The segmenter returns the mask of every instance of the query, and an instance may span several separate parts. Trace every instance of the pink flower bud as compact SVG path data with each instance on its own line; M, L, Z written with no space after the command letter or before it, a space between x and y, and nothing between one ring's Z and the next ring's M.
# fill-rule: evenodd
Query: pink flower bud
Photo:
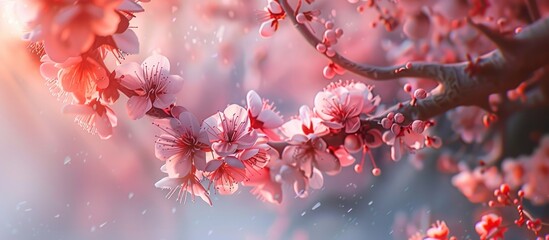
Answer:
M412 124L412 130L417 133L419 134L423 133L423 132L425 129L425 122L420 120L415 120Z
M296 21L301 24L305 24L307 22L307 18L306 18L305 14L301 13L298 13L296 16Z
M323 74L325 78L330 79L334 78L336 74L334 70L331 67L327 66L323 68Z
M414 95L415 98L420 99L425 99L427 97L427 93L424 89L418 88L420 89L415 90Z
M401 113L397 113L394 118L395 122L401 124L399 123L403 123L405 119L404 115Z
M320 43L316 45L317 52L318 51L321 53L325 53L327 48L325 44Z

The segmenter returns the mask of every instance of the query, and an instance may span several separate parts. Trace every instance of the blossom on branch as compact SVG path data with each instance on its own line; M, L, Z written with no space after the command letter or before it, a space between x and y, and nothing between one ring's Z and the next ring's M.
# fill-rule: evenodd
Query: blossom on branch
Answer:
M170 75L170 63L168 59L161 55L156 54L145 59L141 65L134 62L126 63L119 66L116 70L116 75L120 80L120 84L130 90L134 91L136 95L130 97L127 103L127 111L131 119L138 119L143 117L153 106L161 109L166 108L175 102L175 94L181 90L183 85L183 79L177 75Z
M72 114L76 115L75 121L82 127L89 132L93 134L98 134L101 139L109 139L112 135L112 128L117 126L117 118L115 114L112 109L102 103L99 99L95 99L85 104L76 104L66 105L63 109L64 113Z

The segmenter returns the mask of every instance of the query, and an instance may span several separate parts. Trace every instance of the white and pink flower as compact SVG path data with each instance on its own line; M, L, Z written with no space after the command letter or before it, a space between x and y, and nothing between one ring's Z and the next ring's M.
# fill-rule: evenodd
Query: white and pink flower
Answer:
M182 177L189 174L193 166L200 170L205 170L206 162L206 151L209 151L208 139L206 133L200 129L200 125L195 116L189 112L182 112L177 119L173 118L155 120L154 124L160 127L164 132L157 140L155 146L156 157L166 162L166 168L169 175L173 177Z
M143 117L153 106L161 109L166 108L175 102L176 94L182 89L183 83L183 79L177 75L170 75L170 63L168 59L161 55L156 54L149 57L140 65L134 62L126 63L119 66L116 70L116 75L120 80L120 84L130 90L134 91L137 95L130 97L127 103L127 110L131 119L138 119Z
M98 134L101 139L109 139L112 135L113 129L117 124L117 118L115 114L112 109L102 103L97 99L95 99L86 104L76 104L66 105L63 109L64 113L72 114L76 114L75 121L82 127L89 132L93 134Z
M283 124L283 120L281 116L275 110L272 104L265 100L260 99L262 98L254 91L252 90L248 92L247 97L248 114L250 119L250 123L251 127L265 134L271 139L275 141L280 141L280 136L273 130L279 127Z
M228 156L235 153L238 150L242 150L253 147L258 138L256 131L251 128L247 110L240 106L235 104L231 104L223 112L219 112L208 118L204 122L202 127L207 132L209 140L215 153L222 157Z
M178 192L177 198L176 200L180 202L186 202L187 196L185 192L191 194L193 202L196 196L198 196L205 202L212 207L212 202L209 196L208 192L200 182L200 172L193 168L191 170L187 175L181 176L177 175L173 175L169 173L165 165L160 169L164 172L168 173L168 177L165 177L154 184L157 188L168 189L170 190L167 196L169 198L176 192Z

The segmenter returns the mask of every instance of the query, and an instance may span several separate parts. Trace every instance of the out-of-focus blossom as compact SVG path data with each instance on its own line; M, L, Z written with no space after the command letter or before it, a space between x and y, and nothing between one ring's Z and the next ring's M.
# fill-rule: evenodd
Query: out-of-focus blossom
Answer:
M452 184L460 190L470 201L474 203L478 203L488 201L491 197L494 189L498 188L502 182L502 177L499 173L496 167L491 167L487 169L476 168L472 171L465 167L461 166L462 170L459 174L455 175L452 179Z
M400 160L404 151L407 150L413 152L420 149L424 148L429 141L441 141L436 137L426 136L426 132L422 132L414 131L411 126L400 127L398 133L395 134L393 131L386 131L383 135L383 141L387 144L391 146L391 158L396 161Z
M76 57L83 53L87 52L92 46L97 36L108 36L117 32L122 19L124 18L121 11L130 12L138 12L143 10L138 4L131 0L103 0L81 1L76 2L68 0L29 0L35 13L28 13L36 17L29 24L32 31L25 37L32 41L43 41L45 50L54 62L63 62L72 57Z
M201 130L199 122L193 114L189 112L182 112L176 120L175 118L155 120L154 123L162 129L165 133L160 135L156 142L155 147L156 158L166 161L166 169L169 175L173 177L182 177L189 174L193 166L200 170L205 170L206 162L206 153L209 149L208 141L206 133Z
M97 133L101 139L107 139L111 137L113 129L117 124L117 118L112 110L107 105L102 104L99 100L95 99L86 104L80 104L66 105L63 109L64 113L72 114L76 114L75 121L87 131L93 134Z
M245 186L249 186L254 187L249 191L253 194L256 195L258 199L272 203L280 204L282 201L283 192L282 194L282 183L275 181L275 177L272 173L270 167L266 167L259 170L255 173L250 175L249 181L244 181L243 184Z
M238 150L243 150L252 147L256 142L258 138L256 131L250 128L250 122L248 116L247 110L240 106L235 104L231 104L223 112L219 112L204 120L203 127L208 134L209 140L212 144L212 148L219 156L224 157L234 153Z
M274 107L267 101L262 99L255 91L252 90L247 93L247 100L248 114L250 119L250 123L251 127L267 135L271 140L278 141L280 140L280 136L273 130L279 127L283 124L283 120L279 113L275 111Z
M167 189L171 190L170 191L167 196L170 197L178 190L177 201L186 202L187 196L185 192L191 194L193 202L195 200L195 196L199 196L203 201L212 206L212 203L208 193L201 183L199 178L200 174L194 167L191 170L187 175L183 176L175 175L171 175L168 171L165 165L160 169L164 172L168 173L168 177L165 177L154 184L158 188Z
M444 221L437 221L432 227L427 230L427 238L424 240L447 240L449 235L449 229Z
M135 91L136 95L130 97L127 103L127 110L131 119L138 119L144 116L153 106L161 109L169 107L175 100L175 95L182 89L183 83L183 79L177 75L170 75L170 63L168 59L161 55L156 54L145 59L141 65L134 62L126 63L119 66L116 70L116 75L120 80L120 84L130 90Z
M482 139L486 133L487 129L483 124L483 117L486 113L484 110L478 107L470 106L462 106L448 112L447 115L452 123L452 128L455 132L460 134L462 140L467 143L479 143Z
M57 79L57 81L63 91L72 93L73 95L79 103L85 103L87 99L96 98L97 90L106 88L109 84L109 78L105 68L101 66L99 62L100 60L91 56L70 58L62 63L53 62L48 55L44 55L41 59L40 71L43 77L47 79Z
M493 240L504 239L504 234L507 229L506 227L502 226L502 218L495 214L487 214L482 216L481 220L475 225L475 230L479 235L481 240L486 240L488 239Z
M303 171L298 168L287 164L283 163L278 169L278 171L275 177L276 181L285 184L293 186L294 191L297 196L301 198L306 198L309 193L309 188L316 189L322 188L324 182L322 173L317 169L312 169L312 176L307 176Z
M280 5L277 0L268 0L267 5L264 9L264 11L259 17L263 22L260 27L259 32L262 37L267 38L272 36L278 29L279 25L279 21L285 17L285 13Z
M549 135L545 135L541 140L539 146L531 156L529 161L525 164L527 173L525 177L525 182L522 188L525 198L531 200L533 204L541 205L549 202L549 188L546 183L549 183Z
M323 120L325 125L333 129L340 129L344 128L346 133L355 133L360 127L360 122L359 113L371 113L379 103L379 96L374 97L371 91L372 87L366 85L362 83L356 83L351 81L343 82L341 81L336 83L332 83L325 89L317 94L314 101L315 105L315 113Z
M524 182L526 174L525 164L530 158L523 156L517 159L513 159L509 158L504 160L502 164L502 172L504 175L504 182L510 186L511 188L516 189L520 187Z

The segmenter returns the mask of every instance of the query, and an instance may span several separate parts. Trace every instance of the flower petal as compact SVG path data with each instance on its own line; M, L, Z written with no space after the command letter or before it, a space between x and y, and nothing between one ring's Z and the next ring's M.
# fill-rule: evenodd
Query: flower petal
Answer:
M154 76L156 75L154 74L160 74L163 76L169 76L170 68L170 63L168 59L164 56L159 54L154 54L143 60L145 61L141 64L141 68L147 73L147 77L150 78Z
M283 123L283 119L277 114L273 111L269 109L264 109L266 110L261 111L258 117L256 118L260 121L263 122L263 128L271 129L280 127Z
M228 156L224 159L227 164L232 167L243 169L245 168L245 166L240 159L237 158L232 156Z
M139 53L139 43L138 38L136 34L133 30L129 29L128 29L122 33L112 35L112 37L117 47L123 52L129 54L135 54Z
M142 80L144 79L142 74L143 72L140 65L134 62L128 62L130 63L125 63L117 67L115 71L116 71L116 77L121 79L120 80L121 85L131 90L141 89L143 84Z
M178 75L169 75L167 79L164 81L168 81L166 83L165 89L166 93L168 93L175 94L180 92L183 87L184 81L182 77Z
M143 117L146 113L148 111L152 108L152 105L150 99L144 96L133 96L128 100L127 105L127 110L129 117L133 120L135 120Z
M156 96L156 97L153 104L154 107L162 109L167 108L173 103L175 103L176 99L175 95L173 94L160 94Z
M247 101L247 105L249 110L251 114L251 116L256 117L261 113L263 107L263 103L260 97L255 91L251 90L247 93L247 98L246 96Z
M180 153L173 156L169 159L168 159L166 163L166 167L168 174L169 177L183 177L189 174L191 170L192 164L192 163L189 158Z

